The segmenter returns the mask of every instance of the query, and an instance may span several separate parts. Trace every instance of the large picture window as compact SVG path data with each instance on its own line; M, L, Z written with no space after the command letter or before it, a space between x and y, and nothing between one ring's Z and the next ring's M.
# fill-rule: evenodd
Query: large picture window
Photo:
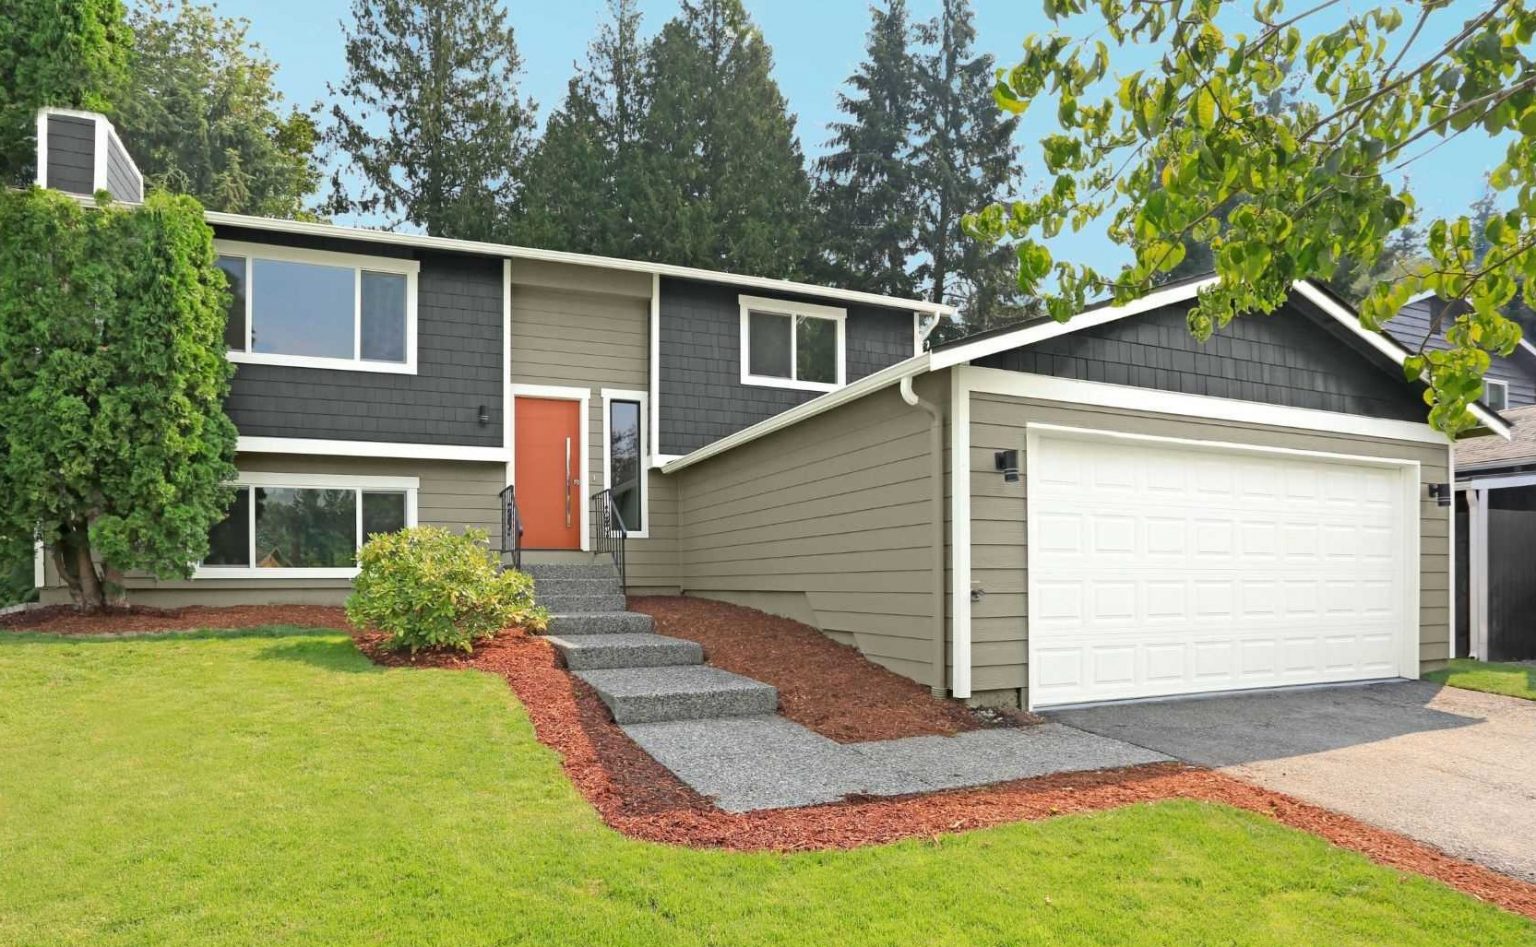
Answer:
M844 309L745 296L740 298L741 310L742 384L822 391L833 390L845 384L845 335L846 313Z
M405 373L415 371L416 282L419 265L414 261L222 242L218 242L218 265L228 280L233 294L225 333L231 361Z
M251 473L240 476L237 493L226 518L210 531L210 550L196 573L203 577L234 575L276 577L288 574L316 577L349 577L357 573L356 553L372 534L393 532L415 524L415 496L419 482L414 478L363 478L334 476Z
M631 537L646 538L648 534L647 485L647 396L645 392L603 389L604 426L604 487L611 491L615 507Z

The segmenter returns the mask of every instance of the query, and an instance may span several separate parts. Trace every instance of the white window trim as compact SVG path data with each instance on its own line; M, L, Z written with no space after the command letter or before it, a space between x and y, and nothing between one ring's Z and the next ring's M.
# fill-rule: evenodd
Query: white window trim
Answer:
M601 390L603 451L602 482L604 491L612 489L611 476L611 404L615 401L637 402L639 406L640 440L640 457L639 480L642 529L632 529L626 525L628 539L648 539L651 522L649 503L649 490L650 466L649 462L650 429L648 393L640 391L605 388Z
M590 413L591 389L579 387L516 383L507 385L507 400L509 418L507 431L508 485L515 486L516 459L516 401L519 397L579 401L579 437L584 463L580 508L580 551L591 552L590 479L591 461L588 455L590 451Z
M359 550L363 541L363 517L362 492L403 492L405 496L405 526L409 528L418 525L418 497L420 481L415 477L401 477L241 472L233 483L237 486L306 489L352 489L358 493L356 508L356 539ZM235 578L286 579L303 578L314 579L355 578L360 570L356 567L304 567L263 568L255 566L204 566L199 564L194 571L193 579L226 579ZM256 504L248 503L249 540L253 563L256 541L255 524Z
M395 374L417 374L417 342L419 261L269 245L237 241L215 240L214 245L218 255L242 257L245 261L245 351L230 351L227 356L231 362ZM354 269L353 343L355 356L351 358L292 355L252 352L252 320L254 297L252 278L253 261L258 259L278 262L303 263ZM362 275L365 271L403 275L406 279L405 362L389 362L361 359L361 297Z
M1496 411L1508 410L1509 385L1508 381L1484 378L1483 382L1485 390L1483 400L1491 408ZM1492 399L1488 396L1495 387L1503 393L1503 405L1494 405Z
M823 392L834 391L846 385L846 309L746 295L740 295L740 380L743 385ZM793 377L797 370L798 354L794 330L794 320L797 316L830 320L836 324L836 381L832 383L802 381ZM756 312L791 317L790 366L791 377L785 378L757 375L750 373L750 314Z

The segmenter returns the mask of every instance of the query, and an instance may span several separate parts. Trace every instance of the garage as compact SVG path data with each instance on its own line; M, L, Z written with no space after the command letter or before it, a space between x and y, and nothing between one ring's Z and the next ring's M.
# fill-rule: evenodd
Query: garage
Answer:
M1410 461L1032 425L1028 426L1028 511L1029 689L1034 707L1418 675L1418 465Z

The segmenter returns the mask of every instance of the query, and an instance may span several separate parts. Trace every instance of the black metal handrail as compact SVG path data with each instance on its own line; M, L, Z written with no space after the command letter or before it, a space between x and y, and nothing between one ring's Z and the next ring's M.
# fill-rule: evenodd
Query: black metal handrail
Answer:
M627 530L622 517L614 504L611 488L593 493L591 498L592 508L593 552L597 554L609 553L621 577L621 589L627 589L626 565L625 561Z
M501 551L504 555L510 554L512 561L512 568L521 571L521 542L523 531L515 495L515 487L508 485L500 494L502 513Z

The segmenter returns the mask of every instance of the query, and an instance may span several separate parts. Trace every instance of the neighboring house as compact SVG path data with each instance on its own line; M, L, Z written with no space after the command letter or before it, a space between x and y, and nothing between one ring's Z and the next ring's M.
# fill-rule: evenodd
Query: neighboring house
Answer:
M1094 307L1064 324L1042 319L922 351L924 328L946 307L667 266L210 213L226 266L244 290L232 314L231 356L239 365L229 409L240 430L241 499L190 582L135 581L132 596L156 602L338 601L346 591L359 534L421 521L499 529L498 491L513 484L527 548L577 550L608 542L586 502L592 491L637 483L614 499L631 531L626 547L630 591L690 594L745 604L810 623L883 665L954 698L1035 706L1419 675L1451 654L1450 448L1426 423L1420 386L1402 381L1403 347L1362 329L1350 308L1316 285L1300 282L1283 312L1237 320L1205 346L1190 338L1184 318L1204 280L1171 285L1131 305ZM1477 405L1482 430L1508 436L1497 413Z
M1524 339L1510 356L1493 356L1485 380L1485 403L1505 414L1513 429L1513 438L1483 437L1461 441L1455 452L1457 562L1464 564L1456 573L1456 656L1473 656L1489 660L1536 659L1536 406L1536 347ZM1445 308L1462 305L1427 295L1412 300L1383 329L1410 349L1449 347L1443 335L1450 319L1443 319L1438 332L1432 332L1433 318Z

